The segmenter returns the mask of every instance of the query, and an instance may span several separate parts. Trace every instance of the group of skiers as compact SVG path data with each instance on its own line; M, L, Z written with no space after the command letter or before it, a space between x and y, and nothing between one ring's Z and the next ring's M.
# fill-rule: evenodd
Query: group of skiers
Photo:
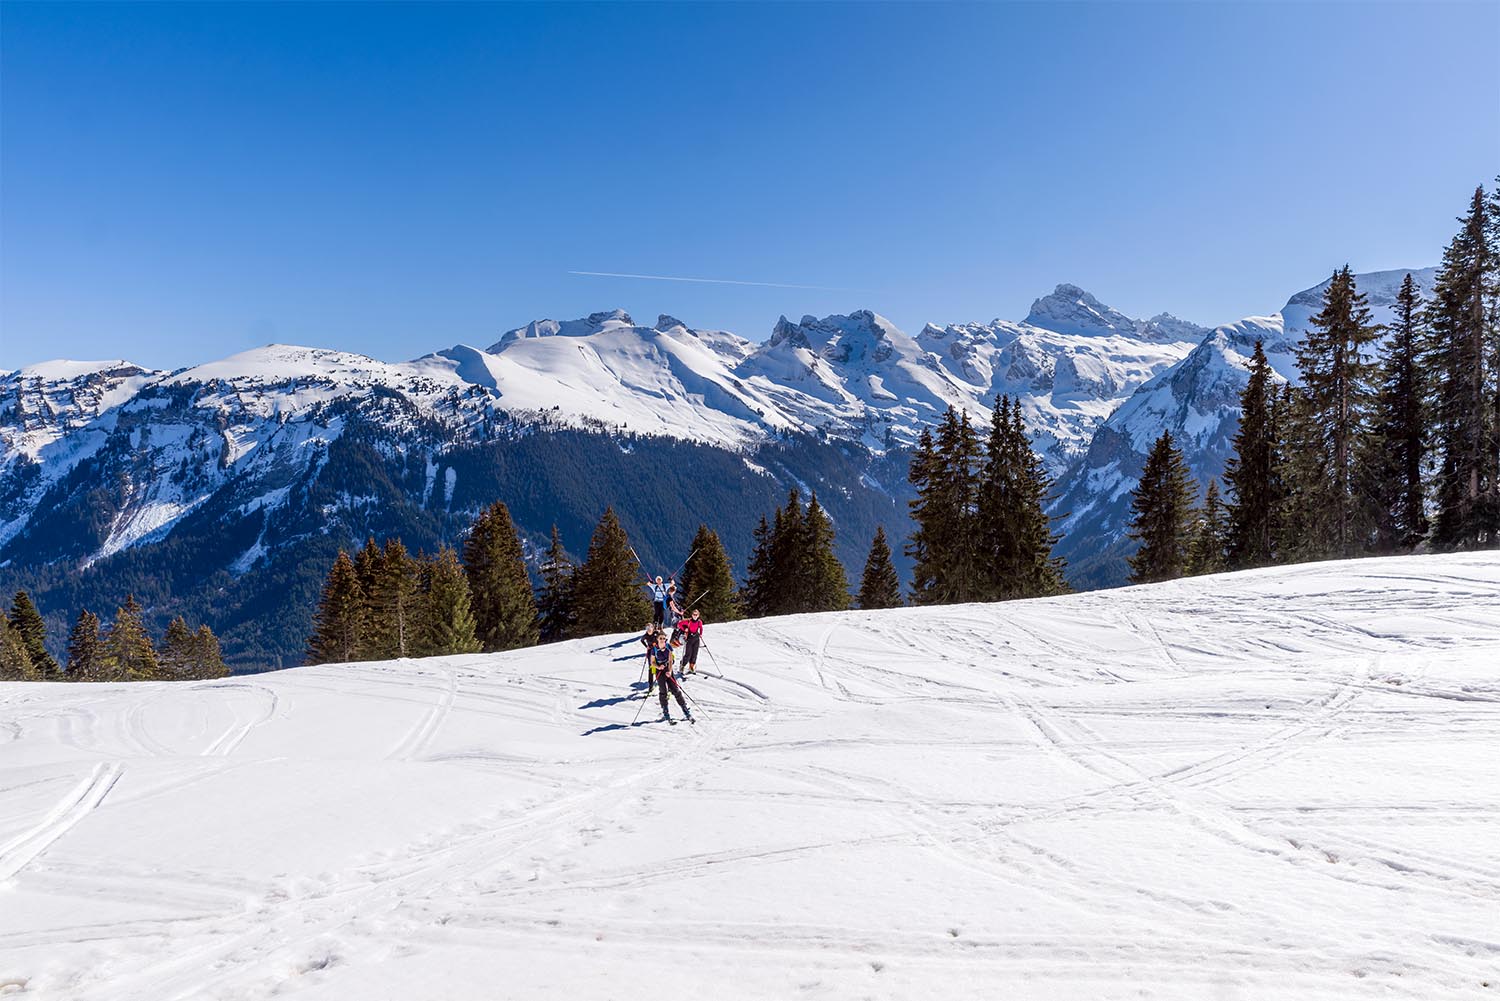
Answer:
M658 690L663 720L671 722L668 699L669 693L675 697L685 719L695 722L691 712L686 703L679 679L696 673L696 663L704 627L700 610L695 608L686 614L677 600L675 579L665 582L659 574L653 581L647 583L653 606L652 618L640 640L645 650L648 701L652 690ZM683 651L680 668L675 664L675 651L680 646ZM666 622L674 623L669 632Z

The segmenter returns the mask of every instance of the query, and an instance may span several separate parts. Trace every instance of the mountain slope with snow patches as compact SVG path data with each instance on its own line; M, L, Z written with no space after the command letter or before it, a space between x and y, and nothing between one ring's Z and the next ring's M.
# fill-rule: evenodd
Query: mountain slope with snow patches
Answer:
M1413 999L1487 997L1493 992L1500 849L1493 764L1500 752L1500 560L1493 553L1312 564L1026 602L790 617L708 627L709 657L684 684L700 722L669 727L641 708L635 638L601 638L497 655L315 667L218 682L118 685L0 684L0 983L38 1001L558 997L872 997Z

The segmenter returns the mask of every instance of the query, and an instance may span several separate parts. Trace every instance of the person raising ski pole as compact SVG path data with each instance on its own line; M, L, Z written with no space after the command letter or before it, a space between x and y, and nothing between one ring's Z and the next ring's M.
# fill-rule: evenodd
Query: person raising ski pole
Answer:
M647 584L653 605L653 617L652 621L654 625L660 626L664 623L668 610L669 592L668 587L664 584L662 576L658 575L653 582Z
M658 636L656 647L651 651L651 665L659 686L659 695L663 721L675 724L670 715L668 699L669 689L675 697L684 717L691 723L695 722L686 702L681 688L673 673L673 663L674 655L665 632L660 632Z
M699 609L694 608L689 617L677 622L673 635L681 634L684 639L682 662L682 674L696 674L696 662L704 626Z

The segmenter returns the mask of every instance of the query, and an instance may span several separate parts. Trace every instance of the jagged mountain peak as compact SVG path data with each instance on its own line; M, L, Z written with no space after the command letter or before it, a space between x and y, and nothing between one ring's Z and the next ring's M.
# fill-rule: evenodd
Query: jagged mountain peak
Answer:
M1056 285L1053 292L1034 301L1024 323L1062 333L1091 335L1098 334L1134 334L1138 323L1126 315L1102 303L1090 293L1078 286L1070 283Z
M624 309L616 309L591 313L586 317L570 320L541 319L532 321L524 326L506 331L498 341L487 349L489 353L499 353L515 341L543 337L582 337L598 333L611 326L634 326L634 321Z

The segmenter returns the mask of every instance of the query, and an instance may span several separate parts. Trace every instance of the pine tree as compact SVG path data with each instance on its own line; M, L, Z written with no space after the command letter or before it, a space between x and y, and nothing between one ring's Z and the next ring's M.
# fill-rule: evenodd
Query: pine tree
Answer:
M1326 558L1329 554L1328 541L1334 536L1333 507L1328 501L1328 479L1324 465L1324 440L1311 415L1311 404L1305 392L1284 383L1273 407L1273 423L1277 430L1274 474L1278 503L1272 519L1273 548L1276 563L1294 563Z
M1222 504L1216 479L1211 479L1205 495L1204 503L1197 515L1187 553L1185 573L1189 575L1201 575L1223 572L1227 566L1226 556L1228 531L1226 514Z
M771 615L773 584L771 557L772 528L766 517L762 515L754 532L751 556L747 568L745 581L741 591L741 606L746 617L755 618Z
M38 679L38 673L33 666L26 645L24 637L12 627L5 616L0 615L0 681L29 681Z
M589 636L637 629L650 618L650 607L640 585L642 571L630 548L628 538L612 508L606 509L592 536L587 556L575 575L574 603L576 619L573 632L574 636Z
M801 557L805 568L802 574L805 589L798 603L806 611L834 611L848 609L850 601L846 571L834 552L835 534L831 521L820 504L815 490L803 518Z
M192 678L200 680L208 680L227 677L229 673L227 666L224 662L220 645L216 636L207 624L201 624L193 637L192 654Z
M1347 265L1335 272L1325 290L1321 311L1310 318L1308 332L1297 352L1303 405L1292 410L1291 420L1303 422L1293 434L1312 447L1317 463L1316 476L1301 484L1304 501L1319 508L1327 517L1318 519L1322 535L1303 540L1311 556L1354 556L1369 544L1371 532L1368 506L1358 489L1356 464L1357 446L1368 429L1373 368L1364 351L1378 333L1363 295L1357 290L1351 269Z
M1009 557L1015 561L1012 567L1002 569L1002 573L990 579L1011 582L1014 597L1038 597L1065 593L1069 589L1064 577L1065 561L1051 553L1060 537L1052 530L1051 519L1044 510L1053 484L1040 458L1031 447L1018 397L1013 401L1003 441L1009 467L1013 470L1014 486L1010 503L1011 517L1014 521L1014 541Z
M925 604L924 597L934 592L936 586L942 528L940 524L942 514L935 492L932 474L937 461L935 444L929 428L922 427L909 466L908 478L916 495L908 504L913 529L905 548L906 555L913 561L911 592L913 601Z
M1233 453L1226 465L1224 476L1230 498L1227 508L1228 565L1236 569L1270 565L1275 558L1275 519L1282 502L1278 485L1277 456L1279 441L1271 416L1275 392L1271 380L1272 372L1261 342L1257 341L1252 355L1249 380L1240 397L1241 422L1232 440Z
M123 606L119 607L103 644L106 679L132 681L157 679L162 675L154 647L144 625L142 609L132 594L128 594Z
M355 562L341 549L325 581L314 622L314 631L308 642L307 663L312 664L352 662L361 658L362 651L367 646L366 633L368 627L368 601ZM369 576L372 587L377 578L372 565ZM361 552L361 558L370 563L371 559Z
M741 617L731 564L717 533L701 523L692 541L692 550L695 554L686 564L679 592L684 605L684 612L690 614L695 606L706 620L716 622L732 621Z
M1495 545L1500 527L1500 459L1497 455L1500 421L1500 333L1494 320L1497 248L1490 243L1494 227L1488 215L1490 209L1481 187L1475 191L1468 213L1460 219L1461 227L1445 251L1428 316L1430 339L1429 361L1435 386L1434 405L1436 444L1441 456L1435 493L1436 509L1432 532L1434 546L1444 549L1476 549Z
M39 680L57 680L62 671L46 647L46 625L26 591L20 590L15 593L9 616L9 624L20 636L27 650L32 667Z
M863 570L858 598L858 604L861 609L881 609L901 606L900 581L892 561L892 554L887 541L883 526L878 526Z
M1182 575L1185 565L1192 501L1191 477L1181 452L1174 444L1170 431L1163 431L1148 454L1141 478L1132 496L1132 521L1128 535L1141 543L1136 553L1128 558L1131 583L1149 583L1174 579Z
M774 514L770 542L770 562L771 568L767 615L791 614L808 610L804 604L804 598L809 592L809 562L806 556L805 544L804 515L798 490L794 487L789 493L785 508L778 509Z
M979 443L966 414L960 415L951 407L944 413L935 436L920 444L909 473L918 495L912 507L916 528L909 553L915 560L913 598L918 604L940 604L975 600L980 594L979 550L975 529L979 490L978 473Z
M90 682L102 680L104 672L103 654L100 632L100 619L90 611L84 610L79 615L69 636L66 678L73 681Z
M575 567L562 546L557 526L552 524L550 545L539 568L541 587L537 597L539 620L539 640L548 643L560 640L571 634L573 625L573 594Z
M476 521L465 544L463 562L468 576L478 637L484 650L491 652L535 645L539 637L538 614L519 539L507 507L497 500Z
M442 546L436 558L429 563L425 571L426 586L421 597L415 645L417 656L438 656L474 653L480 650L474 617L471 610L468 579L454 549Z
M369 617L361 650L361 659L384 660L409 657L414 654L419 601L419 564L409 555L401 539L389 538L382 548L368 597Z
M1428 438L1426 406L1427 390L1420 351L1426 335L1422 328L1422 303L1411 273L1406 275L1398 294L1395 315L1380 363L1383 379L1375 410L1372 431L1361 450L1361 479L1371 500L1376 532L1374 550L1384 553L1409 550L1427 535L1423 470Z
M194 677L194 670L196 659L195 638L182 617L178 616L171 620L164 635L159 654L159 664L161 677L165 680L186 680Z

